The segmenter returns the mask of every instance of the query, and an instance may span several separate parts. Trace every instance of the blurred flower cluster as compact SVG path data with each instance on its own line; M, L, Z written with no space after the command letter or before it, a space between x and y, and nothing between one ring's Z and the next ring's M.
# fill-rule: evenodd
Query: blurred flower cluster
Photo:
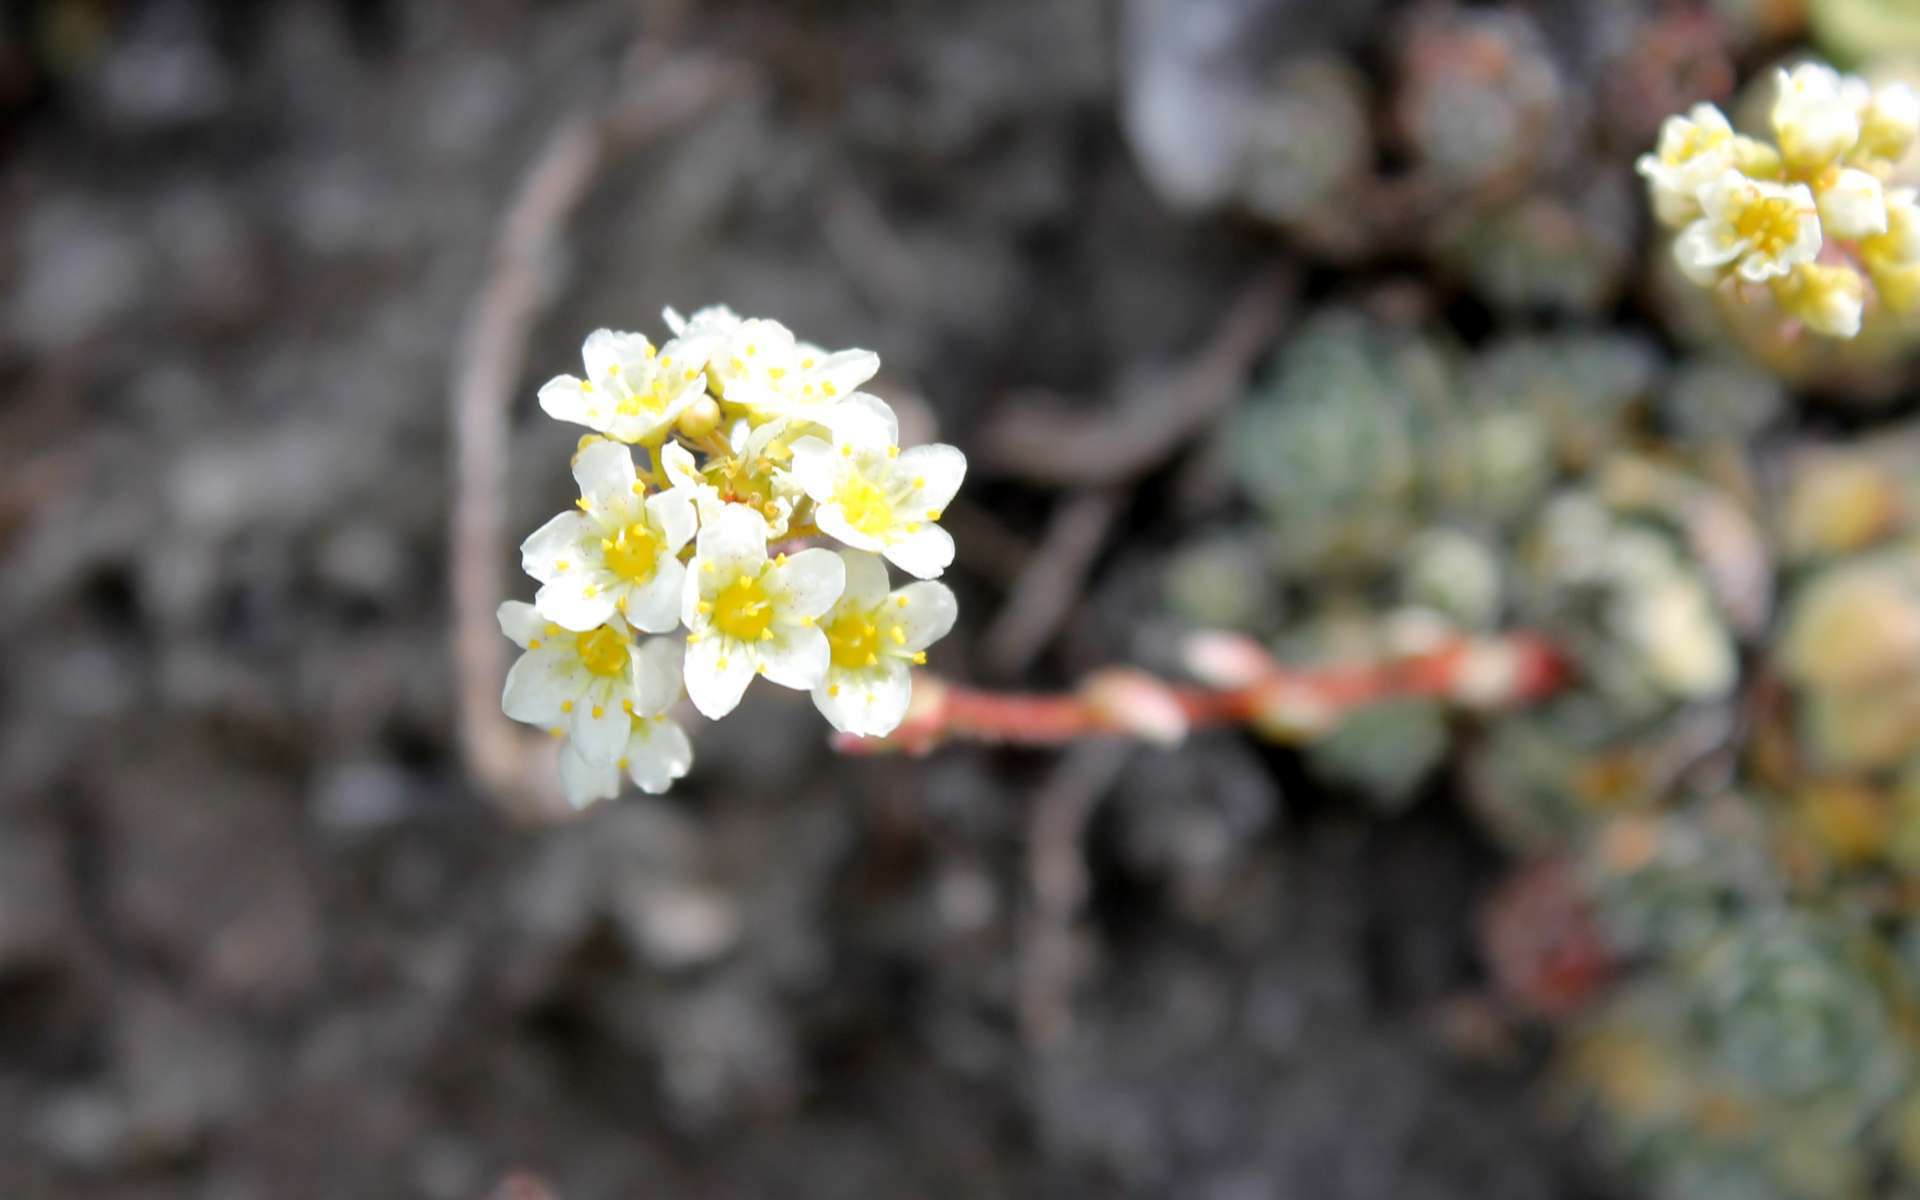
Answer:
M647 793L663 792L692 765L688 736L668 715L683 688L701 714L716 720L732 712L755 677L810 694L834 729L860 736L883 736L901 723L911 699L911 668L952 627L958 611L951 590L934 581L953 559L953 541L938 522L966 472L964 456L946 444L900 448L898 420L883 400L858 390L879 369L878 357L864 350L829 352L799 341L783 326L714 306L684 318L668 309L673 338L657 348L645 335L597 330L584 343L585 376L557 376L539 391L547 415L589 428L571 462L581 498L530 536L521 547L523 567L541 586L532 604L510 600L499 608L501 628L524 652L505 680L506 715L565 737L560 776L575 807L618 795L623 773ZM890 590L888 562L919 580Z
M1221 441L1250 509L1184 549L1167 573L1168 606L1194 625L1233 627L1269 639L1288 662L1344 661L1444 631L1539 630L1573 662L1572 685L1543 705L1464 718L1425 700L1394 701L1354 712L1330 730L1271 730L1303 741L1303 764L1326 783L1393 809L1413 803L1444 766L1491 831L1523 861L1557 868L1516 891L1488 937L1493 966L1522 1009L1562 1024L1566 1080L1622 1162L1664 1197L1854 1198L1897 1175L1920 1187L1920 1082L1914 986L1920 967L1920 645L1920 429L1831 442L1789 432L1785 389L1764 370L1729 358L1671 359L1651 344L1611 330L1504 335L1474 347L1382 304L1321 310L1292 335Z

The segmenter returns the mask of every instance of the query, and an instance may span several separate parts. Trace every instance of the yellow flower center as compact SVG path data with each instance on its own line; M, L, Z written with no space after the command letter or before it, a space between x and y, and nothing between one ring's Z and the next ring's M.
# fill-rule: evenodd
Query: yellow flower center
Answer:
M657 414L666 408L667 399L662 378L657 373L644 389L630 389L627 395L616 404L616 411L622 416L637 416L643 413Z
M895 522L894 507L883 490L869 479L859 475L849 475L834 489L833 500L840 508L848 523L858 531L869 536L877 536L892 527Z
M857 669L875 665L878 661L877 651L880 643L880 632L870 613L850 612L834 620L825 630L829 643L832 663L839 668Z
M601 626L595 630L577 635L576 646L578 656L587 670L595 675L608 678L616 677L626 672L630 666L629 643L625 636L610 626Z
M1778 196L1756 198L1745 204L1733 219L1732 225L1736 234L1765 256L1777 257L1798 238L1801 210L1790 198Z
M760 577L743 574L737 577L713 599L713 626L727 637L746 642L757 641L768 635L773 616L773 604Z
M661 543L659 536L643 522L636 521L622 528L613 538L602 538L602 548L608 569L626 581L636 584L644 582L652 576L657 564Z

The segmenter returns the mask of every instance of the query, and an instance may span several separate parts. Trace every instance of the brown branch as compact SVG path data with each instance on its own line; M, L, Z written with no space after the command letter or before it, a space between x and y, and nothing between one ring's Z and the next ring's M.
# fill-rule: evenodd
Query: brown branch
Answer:
M1213 339L1162 387L1141 390L1113 411L1101 414L1037 410L1018 404L987 426L979 440L982 456L993 469L1038 484L1067 487L1097 487L1133 480L1170 459L1186 442L1227 410L1242 392L1246 375L1280 330L1294 289L1290 278L1268 274L1247 286L1223 318Z
M1203 635L1189 643L1188 664L1213 685L1181 688L1130 668L1100 672L1074 692L1050 694L1003 693L972 688L927 675L916 677L912 707L899 729L884 739L836 736L835 747L850 753L904 752L921 754L954 740L1055 747L1088 738L1117 736L1175 744L1193 727L1245 725L1277 738L1309 738L1333 728L1349 711L1390 698L1431 697L1477 708L1514 706L1551 695L1565 683L1569 670L1561 653L1539 636L1523 632L1489 637L1452 636L1424 651L1370 664L1340 664L1300 669L1283 668L1253 641L1233 635Z
M449 547L458 744L467 772L522 817L539 818L556 810L543 739L508 721L500 710L499 690L506 671L506 644L497 627L494 612L506 593L509 412L511 397L520 379L530 332L542 300L542 279L568 224L610 156L667 133L705 111L740 79L737 71L709 61L670 61L660 52L635 56L636 83L599 110L577 112L561 121L529 168L499 226L488 276L465 315L448 391L454 485Z

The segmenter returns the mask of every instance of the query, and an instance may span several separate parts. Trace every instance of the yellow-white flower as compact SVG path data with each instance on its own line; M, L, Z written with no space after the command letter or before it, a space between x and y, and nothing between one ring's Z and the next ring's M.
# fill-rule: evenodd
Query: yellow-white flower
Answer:
M657 711L637 703L629 717L630 728L621 756L610 761L595 762L588 759L571 743L561 752L560 771L564 791L574 808L583 808L596 801L615 798L619 793L622 772L648 794L661 794L690 770L693 756L691 743L684 729L664 711L680 693L682 647L675 639L655 638L641 645L642 672L651 678L670 681L670 688L647 698L661 702Z
M793 442L791 476L815 503L815 523L825 533L852 548L879 553L908 573L923 579L937 578L953 560L954 548L951 536L936 523L962 482L967 462L959 449L943 444L921 445L902 451L897 448L897 427L885 406L874 400L867 419L842 421L833 430L833 442L812 435Z
M1920 135L1920 99L1907 84L1894 82L1873 89L1870 98L1860 113L1861 130L1856 152L1896 162L1906 155Z
M560 770L563 788L570 804L578 810L599 801L618 797L623 772L644 792L655 795L664 793L690 770L693 756L691 743L683 727L664 714L631 717L631 731L625 750L617 760L595 764L582 757L571 744L561 753Z
M502 707L509 718L565 733L573 739L571 749L591 764L617 761L631 738L630 715L663 712L678 693L677 649L671 641L654 640L643 647L619 617L585 633L569 631L541 616L532 605L511 601L500 605L498 616L503 632L525 651L510 670L503 690Z
M1849 338L1856 336L1861 326L1865 296L1865 282L1859 272L1850 266L1808 263L1799 265L1793 273L1774 282L1775 295L1782 306L1816 332L1827 336Z
M628 447L615 441L595 441L582 448L574 458L573 472L581 493L578 510L560 514L530 536L521 547L524 570L542 584L534 605L544 617L570 630L587 632L618 614L637 629L661 634L678 626L684 568L677 555L696 531L694 499L679 488L649 493L638 478Z
M1876 176L1857 168L1842 168L1822 180L1817 195L1818 211L1825 235L1846 239L1860 239L1886 232L1888 218L1886 198L1881 182Z
M1698 190L1734 164L1735 136L1726 118L1713 104L1703 103L1695 105L1686 116L1669 116L1663 123L1655 153L1641 155L1635 167L1648 180L1656 216L1665 224L1677 228L1699 215Z
M911 665L925 662L925 649L950 631L958 614L954 595L944 584L919 581L889 592L887 570L880 558L867 552L846 550L838 554L845 566L845 588L832 610L820 621L829 645L829 664L825 677L811 692L816 706L837 731L876 738L892 732L905 716L911 699Z
M686 690L700 712L716 720L732 710L757 672L780 686L810 691L825 676L829 659L828 641L818 626L818 618L831 608L843 588L845 569L831 550L812 549L768 559L766 522L747 507L730 504L700 530L695 555L686 578L682 615L690 631L685 663Z
M877 372L880 360L873 352L857 349L830 352L797 340L782 324L769 320L748 320L740 322L714 351L710 367L727 403L741 405L760 418L781 418L831 424L835 408Z
M600 329L589 335L582 348L585 377L557 376L541 388L538 399L543 410L558 420L581 424L623 443L651 442L664 436L685 409L705 395L705 370L715 339L708 337L679 337L657 348L643 335Z
M1856 95L1844 84L1840 75L1831 68L1817 63L1805 63L1790 71L1778 71L1778 89L1771 119L1783 156L1793 167L1808 169L1828 164L1854 147L1860 136L1860 117Z
M1812 192L1803 184L1784 185L1750 179L1730 169L1699 191L1703 214L1675 238L1674 255L1681 270L1693 281L1711 287L1730 267L1741 279L1758 283L1790 273L1798 264L1814 260L1823 243L1820 222Z

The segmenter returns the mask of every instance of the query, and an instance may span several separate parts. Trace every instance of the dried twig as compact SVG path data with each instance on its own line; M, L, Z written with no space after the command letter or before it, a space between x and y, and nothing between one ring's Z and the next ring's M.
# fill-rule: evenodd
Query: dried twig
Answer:
M1028 1045L1037 1049L1056 1045L1071 1032L1071 993L1082 971L1082 956L1074 928L1089 889L1080 842L1099 799L1116 783L1132 752L1124 743L1081 743L1059 763L1037 795L1029 824L1028 866L1031 907L1022 927L1018 1008L1020 1028Z
M1021 674L1059 629L1080 596L1083 582L1126 499L1119 488L1107 488L1076 495L1056 510L1040 548L1027 559L992 625L985 634L984 653L988 669L1009 676Z
M1000 417L986 428L979 442L983 457L995 470L1039 484L1068 487L1093 487L1121 483L1138 477L1171 458L1185 443L1226 410L1241 391L1246 374L1281 328L1293 288L1288 279L1267 274L1247 287L1228 311L1212 341L1163 387L1141 392L1114 411L1092 421L1087 413L1037 411L1023 406Z
M518 816L538 818L554 812L558 799L538 779L550 777L539 740L508 721L499 709L499 688L505 672L505 644L493 615L505 591L507 464L510 400L522 370L530 331L542 299L541 279L569 222L609 157L680 127L721 98L740 77L738 71L710 61L668 60L663 52L636 56L636 85L597 111L577 112L561 122L527 172L500 226L487 279L467 312L452 369L449 392L454 484L449 550L460 751L469 774L504 800Z

